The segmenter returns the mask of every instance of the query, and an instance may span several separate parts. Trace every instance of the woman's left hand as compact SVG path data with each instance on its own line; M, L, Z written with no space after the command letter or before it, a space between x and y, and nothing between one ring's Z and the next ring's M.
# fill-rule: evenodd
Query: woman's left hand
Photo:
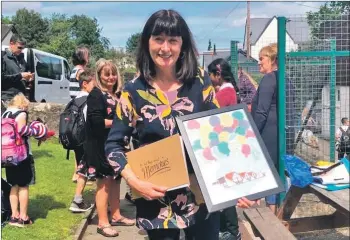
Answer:
M241 197L238 201L237 206L241 208L249 208L255 205L255 204L260 205L260 199L251 201L251 200L248 199L244 197L242 199Z

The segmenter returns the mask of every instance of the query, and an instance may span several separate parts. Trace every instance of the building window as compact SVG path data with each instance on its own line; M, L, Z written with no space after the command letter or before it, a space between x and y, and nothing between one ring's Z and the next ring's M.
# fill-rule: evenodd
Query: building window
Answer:
M340 101L341 100L340 97L341 99L340 89L338 89L337 92L338 93L337 96L337 100Z
M36 67L36 71L39 77L46 78L54 80L61 80L62 70L61 60L57 58L37 53L35 55L38 61Z

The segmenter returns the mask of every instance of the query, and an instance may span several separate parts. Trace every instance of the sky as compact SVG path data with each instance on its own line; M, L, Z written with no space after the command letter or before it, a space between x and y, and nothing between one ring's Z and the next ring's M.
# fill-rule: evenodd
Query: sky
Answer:
M162 9L173 9L179 12L183 16L190 28L194 37L197 47L200 52L207 50L209 39L212 41L212 47L215 43L217 49L230 48L230 40L236 40L243 44L245 28L246 14L246 2L97 2L2 2L2 16L14 16L17 10L24 7L31 10L38 12L44 17L49 17L54 13L66 14L68 16L76 14L84 14L97 19L99 24L102 29L102 35L110 40L112 47L125 47L128 38L133 34L137 32L141 32L146 21L153 12ZM309 11L318 11L320 5L325 4L321 2L251 2L251 18L258 17L287 16L285 17L303 16Z

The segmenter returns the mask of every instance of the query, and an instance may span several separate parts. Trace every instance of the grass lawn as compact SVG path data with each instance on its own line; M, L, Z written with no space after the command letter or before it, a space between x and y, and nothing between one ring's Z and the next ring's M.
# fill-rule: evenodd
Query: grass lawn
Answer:
M68 209L75 192L75 185L71 180L74 168L74 152L70 151L70 161L66 160L66 152L59 143L57 139L42 143L40 147L37 146L37 140L32 140L32 151L35 159L36 175L36 184L30 187L30 194L29 208L28 212L30 217L35 221L33 225L24 228L20 228L7 225L2 229L2 239L7 240L42 240L52 240L71 239L76 229L84 217L84 214L73 214ZM87 187L84 195L86 200L91 202L93 198L93 187ZM4 171L1 172L4 176Z

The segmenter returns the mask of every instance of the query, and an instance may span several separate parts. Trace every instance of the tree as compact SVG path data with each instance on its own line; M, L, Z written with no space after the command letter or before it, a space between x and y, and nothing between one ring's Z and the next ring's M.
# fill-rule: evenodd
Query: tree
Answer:
M67 17L63 14L53 14L49 20L48 41L40 47L40 50L46 51L54 54L59 55L64 57L70 61L72 54L74 50L77 45L75 41L71 36L71 23Z
M108 49L110 44L109 40L101 35L102 28L100 28L96 18L91 18L85 15L75 15L70 18L71 28L71 34L77 45L86 45L90 47L91 55L92 55L98 58L104 57L104 49Z
M330 20L334 20L338 19L341 15L345 15L350 13L350 2L340 1L339 2L333 1L329 2L331 3L326 2L325 4L320 7L319 11L315 12L307 12L307 16L308 24L310 25L311 29L311 33L312 37L317 39L321 31L321 25L325 22Z
M211 40L209 40L208 47L208 51L210 51L212 47Z
M10 18L11 17L5 16L5 18L2 14L1 16L1 22L4 24L11 24L12 22Z
M141 33L134 33L136 34L132 34L128 39L126 43L126 52L134 56L136 55L136 51L140 40L141 38Z
M47 43L48 39L48 33L47 35L49 24L47 19L43 19L40 13L34 12L33 10L29 11L24 8L17 10L16 14L12 18L12 22L17 30L19 35L23 37L27 40L27 47L35 48L39 48L42 44Z

